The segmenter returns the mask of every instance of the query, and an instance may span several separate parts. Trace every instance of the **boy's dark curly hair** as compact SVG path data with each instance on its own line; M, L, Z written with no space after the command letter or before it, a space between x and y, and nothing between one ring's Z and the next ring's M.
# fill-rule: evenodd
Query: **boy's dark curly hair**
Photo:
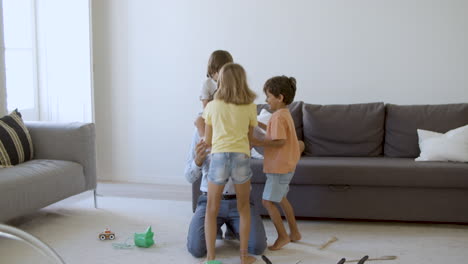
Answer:
M294 100L295 95L296 91L296 79L293 77L289 77L282 75L284 76L279 76L273 77L267 80L264 85L264 92L266 93L267 91L276 97L279 97L280 94L284 96L283 102L287 105L291 104Z

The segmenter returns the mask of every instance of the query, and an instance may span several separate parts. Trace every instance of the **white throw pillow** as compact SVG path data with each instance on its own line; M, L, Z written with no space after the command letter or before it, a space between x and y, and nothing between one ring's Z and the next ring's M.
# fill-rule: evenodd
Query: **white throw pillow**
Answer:
M266 125L267 125L270 118L271 118L272 114L265 109L262 109L258 116L257 117L258 122L260 122ZM258 139L264 139L265 135L266 135L266 131L261 128L259 127L261 126L254 127L254 131L253 136ZM263 158L263 147L254 147L255 152L252 153L252 156L256 158L261 159Z
M419 139L419 147L421 151L420 156L414 160L419 161L445 161L468 162L468 125L448 131L445 134L419 129L417 131Z
M255 148L252 148L251 151L251 158L254 159L262 159L264 158L262 154L258 153Z
M269 112L265 109L262 109L258 116L257 115L257 120L262 123L266 125L268 124L268 122L272 115L273 114Z

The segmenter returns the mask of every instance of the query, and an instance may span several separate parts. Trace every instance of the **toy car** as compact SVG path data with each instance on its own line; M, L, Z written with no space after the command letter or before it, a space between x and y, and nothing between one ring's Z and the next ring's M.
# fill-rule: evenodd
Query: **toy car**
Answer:
M115 233L114 233L107 228L103 231L105 232L101 232L98 237L101 240L114 240L115 238Z

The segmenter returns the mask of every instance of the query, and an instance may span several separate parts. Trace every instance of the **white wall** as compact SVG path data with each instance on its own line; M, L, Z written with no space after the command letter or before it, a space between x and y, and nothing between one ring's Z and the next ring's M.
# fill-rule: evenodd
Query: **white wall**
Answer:
M64 1L60 0L36 0L36 18L38 65L40 120L45 121L51 121L68 122L72 121L93 122L92 103L92 86L91 73L90 8L89 0Z
M3 1L0 1L0 116L7 114L6 88L5 75L5 47L3 34L4 30L3 21Z
M400 104L423 104L468 102L468 1L458 0L353 0L263 0L247 1L183 0L167 1L145 0L94 0L93 6L95 101L98 153L98 171L100 179L163 183L184 183L183 170L193 130L192 121L201 108L198 96L205 74L208 57L213 50L224 49L231 52L235 61L241 63L248 73L251 86L259 95L258 102L263 102L262 85L269 77L280 74L292 75L298 79L297 100L319 104L372 102L377 101Z

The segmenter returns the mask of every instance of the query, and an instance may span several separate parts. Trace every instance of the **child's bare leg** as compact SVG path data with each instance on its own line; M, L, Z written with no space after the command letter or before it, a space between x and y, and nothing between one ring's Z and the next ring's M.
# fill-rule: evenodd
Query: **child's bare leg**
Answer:
M266 200L262 200L262 205L266 208L278 234L278 238L277 239L273 245L268 247L271 250L278 250L290 242L290 237L289 237L283 224L283 220L282 219L279 211L275 204L271 201Z
M239 212L240 220L240 254L241 264L252 264L257 260L253 256L249 256L247 250L250 231L251 216L250 213L250 180L242 184L235 184L235 187L237 199L237 207Z
M288 222L289 227L290 231L290 235L289 236L291 241L297 241L301 239L301 235L298 229L295 217L293 208L285 196L280 203L282 209Z
M224 185L218 185L208 181L208 193L206 209L205 218L205 238L206 242L207 254L206 261L215 260L215 247L217 228L217 217L219 209L221 197L221 194L224 188Z
M200 115L195 121L195 123L194 123L196 127L200 138L204 137L205 135L205 124L204 120Z

